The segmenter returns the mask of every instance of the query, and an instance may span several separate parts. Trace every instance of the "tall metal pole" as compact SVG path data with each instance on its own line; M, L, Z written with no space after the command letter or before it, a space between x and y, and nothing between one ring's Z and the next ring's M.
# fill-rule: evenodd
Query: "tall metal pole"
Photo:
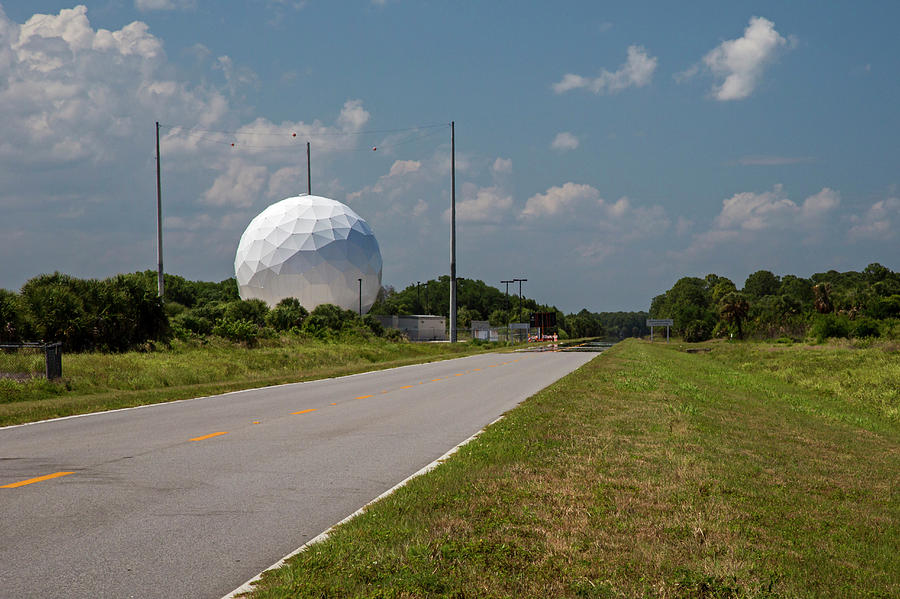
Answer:
M455 198L455 121L451 121L451 249L450 272L450 342L453 343L457 342L457 318L456 275L456 221Z
M510 339L510 318L509 307L510 309L509 300L509 284L515 282L515 280L504 280L500 281L506 285L505 293L506 295L506 301L507 323L507 341L511 340Z
M308 195L311 195L311 171L310 166L311 162L310 155L310 143L308 140L307 145L307 179L308 187L307 185L308 192L307 190Z
M361 290L362 282L362 278L358 278L359 286L359 316L361 317L362 313L361 309L362 301L362 288Z
M157 194L157 226L158 256L158 294L161 300L164 300L164 282L163 259L162 230L161 191L160 145L159 142L159 123L157 120L156 125L156 172Z

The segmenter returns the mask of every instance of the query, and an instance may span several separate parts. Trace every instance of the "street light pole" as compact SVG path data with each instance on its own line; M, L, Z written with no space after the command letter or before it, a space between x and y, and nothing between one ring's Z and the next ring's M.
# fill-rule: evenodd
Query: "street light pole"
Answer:
M362 282L362 278L358 278L359 286L359 315L361 318L362 314L361 310L362 296L362 288L361 290Z
M513 280L501 280L501 284L502 283L506 285L505 295L506 293L506 301L507 323L507 342L510 338L510 330L509 325L510 321L509 306L509 294L508 292L509 288L509 284L516 282Z
M159 132L160 126L158 120L156 123L156 171L157 193L157 230L158 252L158 295L161 301L164 301L164 282L163 259L162 232L161 188L160 146L159 139Z
M450 275L450 303L449 312L450 322L449 326L450 338L451 343L457 343L457 321L456 270L456 219L455 196L455 121L451 121L451 246Z

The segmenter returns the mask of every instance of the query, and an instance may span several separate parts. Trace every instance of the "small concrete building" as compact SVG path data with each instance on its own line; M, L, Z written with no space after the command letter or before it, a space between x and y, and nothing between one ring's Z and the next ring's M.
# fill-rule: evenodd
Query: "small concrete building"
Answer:
M406 334L410 341L446 341L446 317L434 315L411 315L407 316L387 315L388 316L377 316L382 325L387 328L399 329Z

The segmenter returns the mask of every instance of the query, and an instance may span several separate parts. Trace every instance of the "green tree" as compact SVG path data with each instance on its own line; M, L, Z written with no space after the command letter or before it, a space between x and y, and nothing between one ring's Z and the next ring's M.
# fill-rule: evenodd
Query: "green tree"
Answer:
M749 275L744 284L743 293L751 297L757 298L777 294L781 285L780 279L770 271L764 270L760 270Z
M737 328L738 339L743 339L743 323L749 312L750 306L744 295L736 292L731 292L722 297L719 303L719 313L722 320L729 324L733 325Z

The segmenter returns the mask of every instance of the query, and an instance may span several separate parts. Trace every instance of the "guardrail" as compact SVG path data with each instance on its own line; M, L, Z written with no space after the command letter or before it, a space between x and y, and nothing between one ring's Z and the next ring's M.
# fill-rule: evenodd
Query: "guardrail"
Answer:
M47 379L50 380L61 378L62 374L62 342L45 343L27 342L16 344L0 344L0 349L21 349L26 348L43 349L45 356L45 374Z

